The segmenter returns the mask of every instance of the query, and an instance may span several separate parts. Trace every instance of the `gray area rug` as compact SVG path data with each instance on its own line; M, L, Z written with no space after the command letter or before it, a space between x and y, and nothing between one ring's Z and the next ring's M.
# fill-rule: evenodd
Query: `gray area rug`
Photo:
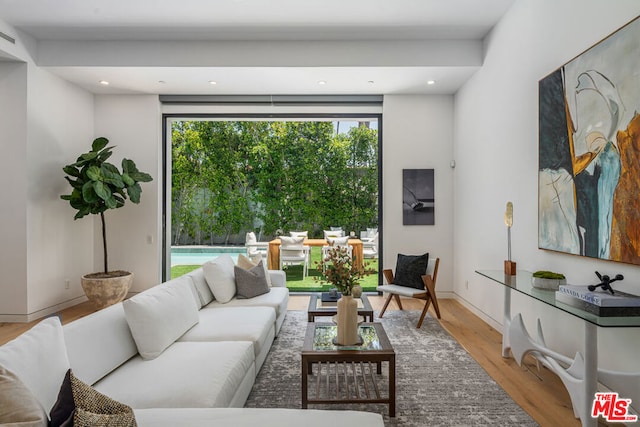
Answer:
M434 319L427 315L421 329L415 328L420 312L416 311L390 311L385 314L385 318L376 320L382 323L396 353L396 418L388 417L388 405L372 404L308 405L312 409L346 409L376 412L383 415L386 426L484 426L488 425L511 426L537 426L535 422ZM262 407L301 408L301 350L307 323L305 311L289 311L283 326L257 378L245 407ZM384 366L382 386L386 387L387 374Z

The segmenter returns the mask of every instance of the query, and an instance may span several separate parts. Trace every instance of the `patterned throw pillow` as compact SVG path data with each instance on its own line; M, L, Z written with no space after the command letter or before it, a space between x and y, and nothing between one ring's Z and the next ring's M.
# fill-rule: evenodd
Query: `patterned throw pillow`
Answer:
M425 275L428 263L428 258L429 254L425 253L424 255L417 255L419 256L398 254L394 280L395 285L410 287L418 289L424 289L424 284L422 280L422 275Z
M126 405L116 401L98 392L90 386L79 380L70 372L71 387L76 408L74 416L74 427L100 427L104 426L115 427L137 427L134 414L132 408Z
M51 412L51 427L65 427L69 425L76 427L137 427L134 414L132 408L114 400L100 393L74 376L70 369L66 375L59 392L58 399ZM73 423L69 423L72 417Z
M249 269L245 269L239 266L235 266L234 270L236 281L236 297L240 299L247 298L252 298L269 292L270 290L267 282L265 276L264 268L261 260L258 265Z

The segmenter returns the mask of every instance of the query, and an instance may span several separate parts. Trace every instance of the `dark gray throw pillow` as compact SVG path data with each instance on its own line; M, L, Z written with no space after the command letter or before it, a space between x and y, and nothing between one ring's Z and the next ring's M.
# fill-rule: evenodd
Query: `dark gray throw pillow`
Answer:
M410 255L398 254L394 280L395 285L410 287L418 289L424 289L424 284L422 280L422 275L425 275L427 267L429 254L427 253L421 255Z
M238 266L234 266L234 270L236 282L236 297L240 299L252 298L269 292L270 290L266 278L264 268L261 260L256 266L248 270Z

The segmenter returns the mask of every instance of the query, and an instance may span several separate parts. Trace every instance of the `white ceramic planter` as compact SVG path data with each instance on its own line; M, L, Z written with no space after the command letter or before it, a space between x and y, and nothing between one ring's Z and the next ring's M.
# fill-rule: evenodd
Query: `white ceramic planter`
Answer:
M560 285L566 285L566 279L550 279L544 278L532 277L532 286L539 289L554 290L558 290Z

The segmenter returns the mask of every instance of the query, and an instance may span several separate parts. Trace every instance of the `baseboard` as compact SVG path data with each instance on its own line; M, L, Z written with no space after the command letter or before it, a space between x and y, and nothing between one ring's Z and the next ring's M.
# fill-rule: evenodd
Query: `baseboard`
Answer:
M26 323L43 318L56 313L67 308L74 306L83 302L87 301L87 297L84 295L77 297L31 313L25 314L0 314L0 322Z
M436 291L436 295L438 299L456 299L456 295L454 292L450 291Z
M503 325L499 322L480 310L480 309L462 297L458 294L454 292L452 298L456 299L460 303L466 308L490 326L495 329L501 333L503 333Z

